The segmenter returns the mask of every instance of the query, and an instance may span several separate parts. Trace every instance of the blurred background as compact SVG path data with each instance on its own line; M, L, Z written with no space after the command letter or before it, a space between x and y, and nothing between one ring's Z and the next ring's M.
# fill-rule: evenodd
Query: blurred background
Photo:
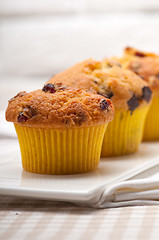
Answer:
M39 88L53 75L61 71L78 62L90 57L100 60L104 57L114 55L120 55L125 46L133 46L142 50L153 51L159 53L159 0L63 0L0 0L0 77L1 81L0 94L0 106L1 110L5 109L7 105L7 100L21 90L26 90L28 91Z

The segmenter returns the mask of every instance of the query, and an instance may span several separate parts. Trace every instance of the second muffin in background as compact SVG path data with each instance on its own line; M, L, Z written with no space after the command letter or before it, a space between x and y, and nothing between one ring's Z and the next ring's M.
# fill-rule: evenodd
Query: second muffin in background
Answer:
M100 157L102 144L105 131L108 122L112 120L113 116L113 106L111 101L102 96L78 89L70 89L60 83L56 84L48 84L44 86L42 90L39 90L28 93L22 92L10 100L6 113L6 120L14 123L18 137L21 151L22 163L24 170L29 172L47 174L69 174L82 173L94 170L98 165Z
M134 72L138 75L142 77L146 82L148 82L151 88L153 95L152 99L152 103L148 112L145 123L143 138L143 140L148 141L150 141L159 140L159 113L158 109L159 103L159 55L154 54L152 53L144 52L137 50L133 48L129 47L125 48L124 54L122 58L120 58L120 62L122 63L122 66L133 71Z
M121 68L120 63L112 60L105 60L101 62L98 62L92 59L89 59L83 62L82 62L63 72L58 74L51 78L48 82L54 83L62 81L69 86L79 87L85 90L89 90L104 96L111 99L114 105L115 109L115 113L113 121L108 125L104 138L102 149L102 156L104 157L121 155L126 154L133 153L137 151L142 139L143 129L145 118L150 105L151 97L151 91L147 83L131 71Z

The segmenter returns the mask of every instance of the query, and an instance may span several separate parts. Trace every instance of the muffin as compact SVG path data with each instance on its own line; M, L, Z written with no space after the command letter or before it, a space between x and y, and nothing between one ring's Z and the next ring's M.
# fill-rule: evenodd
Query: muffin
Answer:
M146 118L144 129L143 138L143 140L148 141L152 141L159 140L159 114L158 110L159 100L159 56L152 53L145 53L129 47L128 46L125 50L124 55L120 60L123 66L131 70L137 74L141 77L147 82L149 83L151 89L153 94L152 97L152 102Z
M73 86L77 87L97 93L112 100L115 110L114 118L112 122L108 124L108 126L104 138L102 149L102 156L105 157L112 156L116 156L126 154L133 153L137 151L142 138L144 122L146 117L147 112L150 106L151 98L151 91L147 83L134 73L132 71L122 68L120 63L111 59L98 62L92 59L87 60L78 64L67 70L52 77L48 82L55 83L62 80L66 84L69 86Z
M102 96L81 90L68 88L60 83L56 84L48 84L44 86L42 90L37 90L29 93L21 92L10 100L6 112L6 120L14 123L20 145L23 169L29 172L45 174L71 174L87 172L96 169L99 162L102 144L104 135L108 122L112 120L113 116L113 106L111 101Z

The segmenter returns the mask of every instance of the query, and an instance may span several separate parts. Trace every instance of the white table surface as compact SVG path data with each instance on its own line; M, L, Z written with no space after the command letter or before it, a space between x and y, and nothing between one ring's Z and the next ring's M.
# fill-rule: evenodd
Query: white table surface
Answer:
M64 239L73 240L79 239L80 240L90 239L101 240L99 239L137 240L158 239L159 233L159 206L130 207L111 209L96 210L91 208L78 207L69 203L64 203L41 200L35 200L24 198L9 197L5 196L0 196L0 239L5 240L41 240L45 239L50 240L54 239L60 240ZM26 81L14 84L11 91L6 91L8 87L4 84L0 91L0 96L3 96L3 102L0 102L2 110L6 107L8 98L17 93L17 91L34 89L34 87L42 85L43 81L33 81L31 85L28 86ZM4 140L1 136L0 141L0 151L2 157L3 151Z

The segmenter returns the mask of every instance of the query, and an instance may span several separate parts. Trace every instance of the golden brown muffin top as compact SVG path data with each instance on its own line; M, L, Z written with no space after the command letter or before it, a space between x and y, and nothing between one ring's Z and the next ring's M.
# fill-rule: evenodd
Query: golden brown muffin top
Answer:
M126 47L124 51L124 56L120 59L119 60L122 64L125 67L131 70L148 82L152 90L158 92L159 95L159 56L152 53L145 52L139 51L133 48L129 47Z
M111 99L115 107L115 108L119 108L132 111L140 105L146 103L148 103L151 99L151 91L147 83L134 73L132 71L122 68L120 63L116 61L111 59L107 59L101 62L98 62L92 59L85 60L87 61L79 63L63 72L56 75L51 78L48 82L55 83L61 81L68 86L83 88L81 89L92 91L99 94Z
M97 94L78 89L74 89L68 88L60 83L55 85L51 84L45 85L42 90L37 90L29 93L21 92L14 97L9 101L8 107L6 111L6 120L22 125L27 126L41 127L62 128L70 127L89 126L94 125L103 124L112 120L114 111L113 106L111 101Z

